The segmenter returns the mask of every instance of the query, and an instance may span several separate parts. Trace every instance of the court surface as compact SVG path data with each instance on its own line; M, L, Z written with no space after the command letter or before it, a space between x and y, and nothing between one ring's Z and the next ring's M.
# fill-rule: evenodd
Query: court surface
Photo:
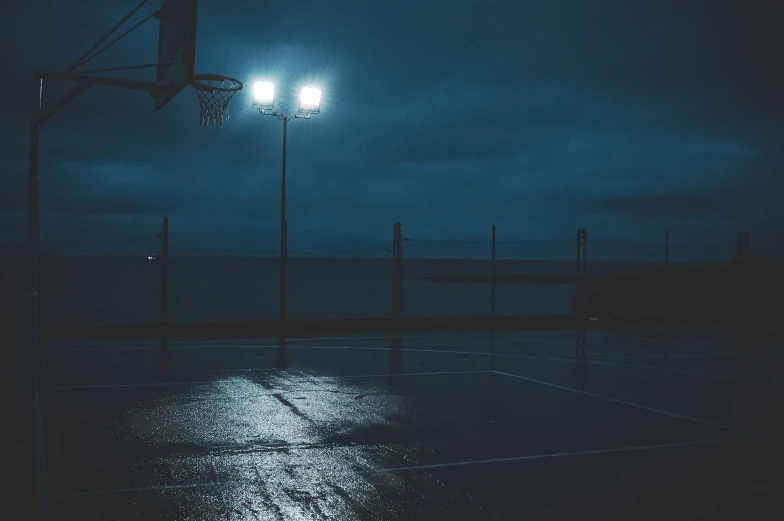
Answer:
M713 328L656 328L620 330L556 331L292 339L284 353L273 338L63 342L47 345L42 363L41 401L53 519L237 520L614 519L781 519L784 505L784 393L782 333L769 331L743 332Z

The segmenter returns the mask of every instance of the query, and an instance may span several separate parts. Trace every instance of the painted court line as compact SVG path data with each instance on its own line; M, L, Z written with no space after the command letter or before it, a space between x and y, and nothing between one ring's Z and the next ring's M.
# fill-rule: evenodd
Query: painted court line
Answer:
M616 403L638 408L677 418L693 421L720 428L734 431L752 436L761 436L759 433L707 420L684 415L649 407L634 403L612 398L604 398L610 401Z
M494 373L496 371L490 370L475 370L471 371L461 371L439 372L404 373L389 373L365 375L345 376L327 376L321 377L313 375L314 379L322 379L326 378L333 379L337 378L342 379L365 378L393 377L398 376L420 376L443 375L453 375L476 374Z
M48 386L40 386L39 389L54 390L83 389L98 389L121 388L159 387L174 386L207 385L215 383L215 381L186 381L182 382L148 383L113 384L70 385Z
M231 373L254 372L262 372L279 371L279 368L239 368L237 369L220 369L210 370L210 373Z
M634 335L630 335L627 337L631 339L642 340L657 343L663 343L671 345L681 346L694 348L702 352L710 352L711 349L716 349L716 347L709 347L691 343L658 338Z
M399 348L400 352L455 354L478 356L493 356L501 358L524 359L564 362L573 362L575 358L565 356L561 357L494 353L473 351L436 349ZM635 369L676 373L728 380L737 380L732 376L699 372L679 369L645 366L594 360L581 360L581 363L611 366ZM279 345L230 345L215 345L205 346L201 345L169 346L173 349L200 349L206 347L225 349L278 349ZM327 346L289 345L286 349L305 349L309 350L330 349L346 349L380 351L388 351L393 348L387 347L343 346ZM127 348L117 348L110 351L141 351L160 350L160 347L131 347ZM79 348L71 351L92 351L111 352L106 349L95 348ZM249 355L255 358L265 358L253 355Z
M588 455L618 453L684 447L710 444L722 442L756 439L762 436L744 436L703 440L699 441L652 445L583 451L542 454L526 456L499 458L481 460L445 463L367 470L357 472L361 474L366 474L420 470L461 466L542 459L582 456Z
M89 347L59 348L51 348L49 352L88 350L101 350L131 348L160 348L164 340L160 339L151 339L123 340L105 340L98 343L90 343ZM288 338L288 342L307 342L318 340L382 339L440 338L490 336L490 332L485 333L445 334L386 336L356 336L350 335L344 336L308 337L294 337ZM200 344L206 346L213 344L224 344L257 343L261 341L275 342L277 339L273 337L259 336L260 337L201 339L170 339L165 341L169 347Z
M207 385L221 382L221 380L214 380L210 381L192 381L161 383L146 383L112 384L77 385L41 386L40 389L55 390L84 389L136 388L151 387L179 386L200 385ZM452 375L489 373L495 372L491 370L475 370L473 371L449 371L406 373L393 373L358 375L344 375L324 376L303 374L301 375L296 374L292 376L300 377L299 376L311 378L315 380L330 379L378 378L380 377L413 376ZM259 380L249 380L256 383Z
M548 382L501 371L495 371L499 374L560 389L601 399L620 404L681 419L689 420L719 428L741 433L752 436L761 436L759 433L702 419L670 412L630 402L612 398L589 392L555 384Z
M209 344L170 344L165 348L160 345L139 346L141 345L108 348L104 347L93 347L71 348L53 349L46 353L49 355L60 353L79 352L95 352L112 353L124 351L160 351L164 349L182 350L189 349L219 348L224 349L259 348L263 347L268 348L279 348L277 344L264 345L252 344L228 344L223 341L223 343ZM287 346L290 347L299 347L297 346Z
M593 450L542 454L523 456L446 463L390 468L371 469L356 472L360 474L369 474L418 470L510 462L544 459L549 459L604 454L658 450L711 444L756 439L760 436L745 436L743 437L732 437L686 442ZM162 491L218 487L234 484L253 484L253 480L230 480L218 482L207 482L173 485L164 485L70 492L52 493L51 498L55 500L79 497Z
M500 371L494 371L498 374L536 383L543 385L560 389L597 398L602 398L602 396L597 394L582 390L575 389L570 387L560 385L544 381Z
M453 354L480 356L494 356L500 358L523 359L563 362L571 363L575 361L574 357L562 357L507 354L457 350L437 349L414 349L400 348L399 352L411 352ZM616 362L612 362L593 360L580 360L581 363L647 370L676 373L728 380L736 380L735 377L724 375L669 368L635 365ZM346 349L382 351L389 351L391 348L383 347L341 346L288 346L297 349Z
M141 339L137 341L119 340L113 341L109 340L90 344L85 347L74 347L52 348L48 349L48 353L87 351L157 350L162 348L163 341L159 339ZM258 337L254 338L234 339L229 338L217 339L201 339L196 341L185 339L174 339L166 341L168 347L179 349L215 347L255 347L258 342L268 341L274 343L276 339L269 337ZM308 342L318 340L341 340L364 339L392 340L398 338L403 340L410 339L426 339L478 337L490 337L490 332L483 333L445 334L386 336L359 336L297 337L289 338L287 342ZM549 336L569 333L558 331L550 331L548 332L526 332L504 333L497 332L496 342L531 337ZM267 347L279 347L274 344ZM294 347L290 343L288 347Z
M678 352L702 357L727 358L733 358L735 355L730 347L709 347L677 341L639 336L630 336L630 339L646 341L652 343L663 343L667 345L671 345L676 346Z
M591 360L581 360L582 363L590 364L611 366L638 369L675 373L688 375L705 377L726 380L737 380L737 378L732 376L712 373L705 373L687 370L649 366L644 366L620 363L616 362L611 362ZM565 358L560 360L565 361L570 360Z

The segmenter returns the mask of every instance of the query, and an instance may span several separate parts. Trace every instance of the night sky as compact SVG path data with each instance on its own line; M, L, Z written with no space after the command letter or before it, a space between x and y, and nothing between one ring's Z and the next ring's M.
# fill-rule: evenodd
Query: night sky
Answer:
M289 124L289 223L291 251L313 251L382 245L391 242L393 222L402 221L406 236L424 239L487 239L493 223L502 239L569 239L582 226L594 237L633 242L658 242L665 228L681 241L733 241L739 229L751 232L755 248L780 244L784 188L784 7L775 0L625 0L411 1L381 2L340 0L267 2L200 0L196 71L238 77L247 87L231 103L231 118L220 132L199 128L197 95L189 88L158 114L146 93L94 86L43 128L41 138L42 241L68 250L79 241L108 240L107 250L134 249L133 238L155 235L163 215L170 216L173 246L184 249L201 247L277 251L282 123L251 109L251 85L258 78L276 82L279 106L296 108L296 92L307 83L323 88L322 114ZM66 69L138 1L8 0L0 10L3 73L0 207L1 247L23 248L30 74L34 68ZM91 64L92 68L155 62L158 24L154 19ZM45 85L44 105L51 105L66 85ZM154 68L125 76L154 80ZM158 6L153 0L133 20L139 20Z

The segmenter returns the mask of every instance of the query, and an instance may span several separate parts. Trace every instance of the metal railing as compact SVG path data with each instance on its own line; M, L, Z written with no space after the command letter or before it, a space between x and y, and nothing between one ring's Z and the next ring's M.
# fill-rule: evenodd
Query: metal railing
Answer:
M586 230L578 230L573 238L549 240L506 240L503 231L489 226L486 240L433 240L405 234L400 223L393 224L392 241L381 239L376 247L344 248L298 251L293 247L288 259L288 316L293 319L442 317L569 314L587 282L634 266L682 263L724 263L749 257L749 234L728 235L724 243L702 244L679 242L676 234L664 233L659 244L589 237ZM41 273L41 317L43 323L211 322L262 320L278 320L280 259L276 250L217 246L181 247L164 218L160 231L145 236L42 244ZM24 267L24 256L8 261Z

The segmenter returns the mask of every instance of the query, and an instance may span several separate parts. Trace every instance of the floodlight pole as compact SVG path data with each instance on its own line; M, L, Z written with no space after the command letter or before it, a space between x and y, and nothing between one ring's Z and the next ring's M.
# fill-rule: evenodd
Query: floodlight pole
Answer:
M282 116L283 124L282 163L281 192L280 242L280 279L279 283L280 301L280 306L279 343L281 348L285 347L286 339L287 305L287 232L286 209L286 177L287 155L287 124L290 116L286 115Z
M287 141L287 127L289 119L298 118L310 119L311 113L289 114L275 112L268 108L256 107L262 115L274 116L283 121L282 165L281 188L280 242L280 259L279 304L279 348L285 348L286 342L287 308L287 284L288 262L287 239L286 196Z

